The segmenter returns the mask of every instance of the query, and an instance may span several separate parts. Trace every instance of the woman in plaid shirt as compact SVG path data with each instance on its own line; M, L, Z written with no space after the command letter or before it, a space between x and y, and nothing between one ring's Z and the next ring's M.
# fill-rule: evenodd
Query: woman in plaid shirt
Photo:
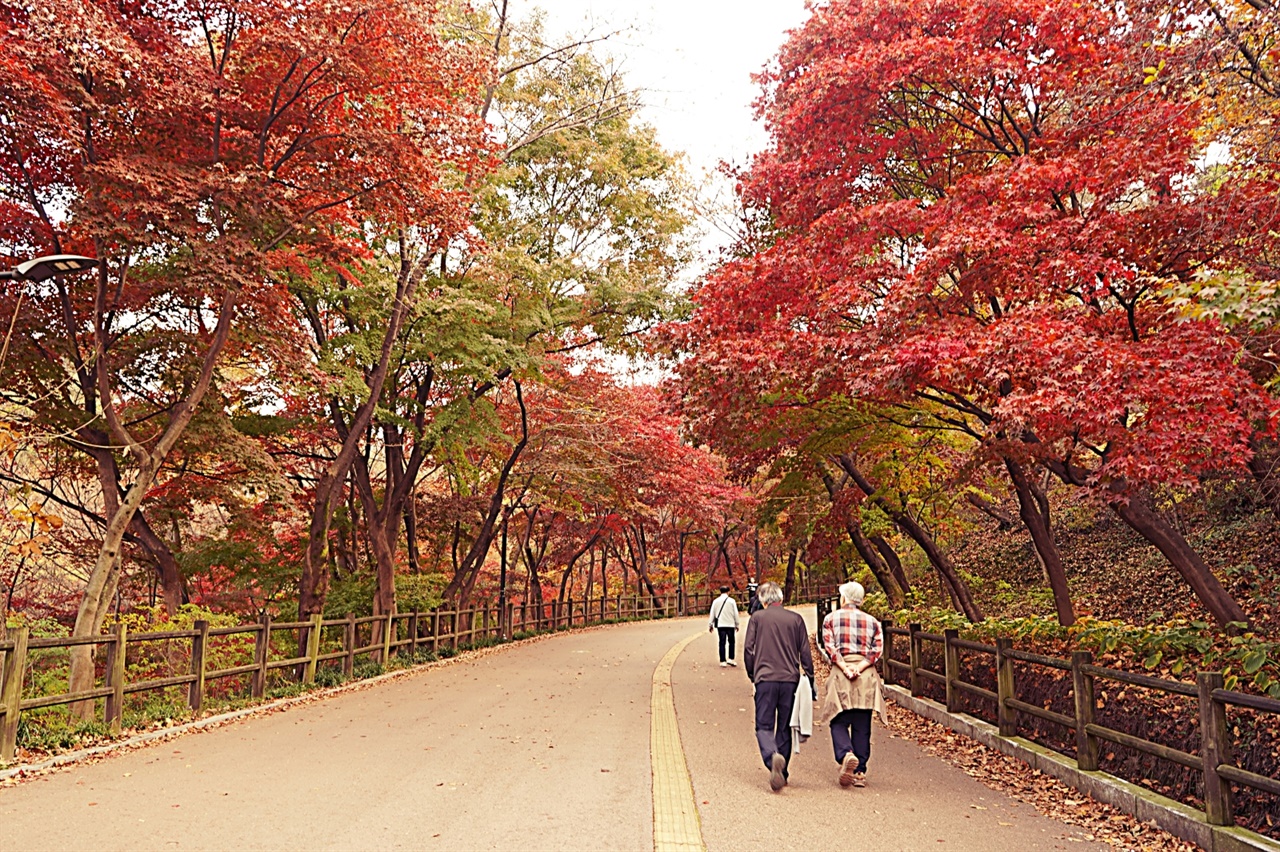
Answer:
M830 720L831 736L836 760L841 766L839 781L841 786L864 787L867 764L870 756L871 719L873 712L879 713L882 723L887 722L881 677L874 667L883 652L883 633L879 621L858 608L866 595L861 583L851 582L839 587L841 607L827 615L822 624L822 651L833 667L827 681L821 716Z

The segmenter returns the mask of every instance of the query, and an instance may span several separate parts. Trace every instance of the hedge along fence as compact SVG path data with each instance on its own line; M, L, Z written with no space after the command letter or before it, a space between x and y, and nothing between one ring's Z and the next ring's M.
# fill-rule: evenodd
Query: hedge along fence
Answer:
M1212 825L1231 826L1243 815L1258 816L1237 807L1234 785L1280 797L1280 779L1245 769L1233 762L1233 737L1228 711L1251 710L1280 724L1280 700L1225 689L1221 672L1199 672L1194 684L1096 666L1091 651L1075 651L1068 660L1015 649L1008 638L997 639L995 645L960 639L956 630L930 634L915 623L904 629L884 620L884 648L881 670L886 683L907 686L914 697L926 694L931 686L939 688L948 712L958 713L968 697L995 707L994 721L1002 737L1018 737L1029 717L1074 733L1074 755L1080 770L1099 771L1101 743L1106 742L1185 767L1201 775L1205 819ZM1164 696L1181 696L1195 704L1198 733L1198 754L1099 724L1098 682L1140 687ZM1022 665L1024 674L1047 670L1063 679L1070 692L1069 713L1024 700L1029 696L1020 693L1015 663ZM963 678L967 662L970 670L985 668L978 660L986 661L995 690ZM819 619L837 605L834 599L819 601ZM928 659L942 662L938 668L929 668Z
M191 629L129 634L126 624L117 624L113 633L91 638L32 638L27 627L11 628L9 638L0 642L0 762L13 761L22 713L84 702L102 702L101 717L113 735L121 731L126 696L183 689L186 706L199 712L216 683L246 682L239 690L258 700L264 697L273 676L312 685L322 668L340 669L345 678L355 675L358 658L385 665L396 655L413 661L421 651L448 655L463 648L510 639L515 636L625 620L673 617L683 612L705 613L716 593L687 592L681 602L675 594L654 597L618 596L547 602L541 605L509 602L501 613L498 606L327 619L318 615L306 621L278 622L266 615L259 623L214 627L207 621L196 621ZM100 674L92 689L76 692L32 690L27 679L39 654L84 645L98 647ZM157 644L164 646L166 676L131 679L129 662L149 657Z

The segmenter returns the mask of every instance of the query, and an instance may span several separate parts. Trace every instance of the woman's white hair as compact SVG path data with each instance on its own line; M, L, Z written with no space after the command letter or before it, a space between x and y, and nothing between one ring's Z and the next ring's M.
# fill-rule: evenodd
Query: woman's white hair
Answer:
M769 606L783 601L783 593L781 588L775 583L771 582L767 582L760 585L757 590L757 598L763 606Z
M859 605L865 600L865 589L860 583L854 582L849 582L839 586L839 593L841 605L851 604Z

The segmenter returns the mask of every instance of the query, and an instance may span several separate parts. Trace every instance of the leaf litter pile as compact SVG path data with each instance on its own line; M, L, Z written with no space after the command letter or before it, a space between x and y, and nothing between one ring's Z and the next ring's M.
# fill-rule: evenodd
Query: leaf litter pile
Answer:
M926 753L940 758L986 786L1030 805L1045 816L1083 829L1088 839L1133 852L1195 852L1198 846L1179 839L1150 823L1145 823L1108 805L1101 803L1016 759L987 748L979 743L888 701L890 721L889 735L916 741ZM815 674L821 685L829 673L829 664L814 645Z

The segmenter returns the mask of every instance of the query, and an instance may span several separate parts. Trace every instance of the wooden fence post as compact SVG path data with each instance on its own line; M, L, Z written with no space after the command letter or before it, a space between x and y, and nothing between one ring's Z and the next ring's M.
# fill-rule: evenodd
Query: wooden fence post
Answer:
M189 707L194 711L199 711L202 706L204 694L206 665L205 660L207 652L209 633L209 623L205 620L197 620L194 625L197 635L193 637L191 657L191 673L195 676L195 680L189 685L188 696Z
M456 653L459 646L460 621L459 619L460 611L455 609L451 612L450 619L450 643L452 650Z
M14 642L14 648L5 654L2 673L0 671L0 706L4 709L3 722L0 726L0 761L9 762L14 761L22 692L29 638L29 627L21 626L11 631L10 635Z
M959 649L954 643L959 637L957 629L946 629L944 633L944 657L945 699L946 707L949 713L957 713L959 706L960 692L954 682L960 678Z
M440 612L438 608L432 612L432 650L433 654L438 654L439 649L440 627Z
M409 644L411 661L416 660L419 628L419 613L416 609L411 613L409 623L410 645Z
M918 635L921 629L921 624L913 623L909 625L910 634L909 659L909 688L912 696L919 696L921 692L921 679L919 673L921 662L921 641Z
M257 668L253 676L251 686L251 695L256 698L264 697L268 671L268 667L272 618L269 614L264 614L255 644L255 661Z
M1218 766L1230 762L1231 747L1228 732L1225 706L1213 698L1213 690L1224 689L1224 676L1219 672L1200 672L1197 676L1201 738L1201 754L1204 765L1204 776L1205 808L1207 821L1213 825L1229 826L1234 824L1232 795L1230 783L1219 775Z
M108 657L105 685L113 688L113 693L105 698L105 720L112 734L117 734L121 731L126 667L126 661L128 629L125 623L117 623L115 639Z
M1071 657L1076 727L1077 764L1080 769L1088 771L1097 771L1099 764L1099 746L1097 738L1088 732L1087 728L1095 722L1096 702L1093 676L1084 671L1084 667L1092 664L1092 653L1088 651L1074 651Z
M882 658L884 662L882 668L882 679L887 684L895 684L894 666L890 663L893 659L894 634L889 631L893 626L893 622L890 618L881 622L883 642Z
M314 683L318 662L319 651L321 642L322 622L323 618L322 614L316 613L311 616L307 636L307 659L304 670L303 682L307 684Z
M1008 705L1007 701L1015 697L1014 673L1011 658L1005 653L1013 647L1009 638L996 638L997 717L1000 736L1008 737L1017 736L1017 711Z
M383 638L381 656L381 662L384 668L390 665L390 656L392 648L392 641L395 631L394 613L387 613L383 633Z
M345 653L343 664L343 672L345 677L350 678L354 673L355 651L358 641L358 635L355 614L348 612L344 629L343 646Z

